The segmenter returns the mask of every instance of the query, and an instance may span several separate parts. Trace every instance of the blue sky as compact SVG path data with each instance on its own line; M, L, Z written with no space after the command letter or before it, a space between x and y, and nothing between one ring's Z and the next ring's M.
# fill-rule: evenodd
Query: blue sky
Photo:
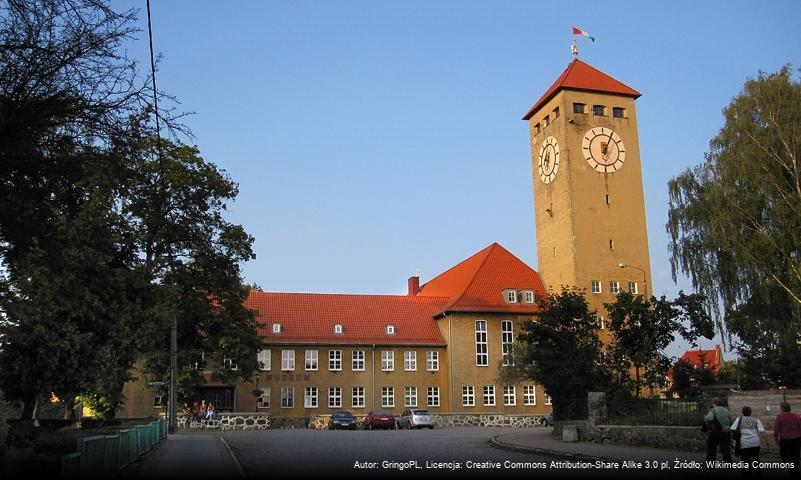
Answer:
M179 97L182 109L196 112L186 120L204 157L225 169L240 186L240 196L230 209L230 218L255 236L256 259L243 266L246 279L271 291L405 294L406 279L419 271L424 282L496 240L535 269L537 265L528 126L520 118L570 63L571 26L589 31L597 41L579 38L580 58L642 93L637 105L654 293L674 296L687 281L672 282L667 253L667 182L687 168L702 162L709 142L722 125L722 109L737 95L747 77L777 70L787 63L801 67L801 2L689 1L660 2L422 1L303 1L225 2L172 0L152 3L155 49L165 55L158 74L159 88ZM145 30L128 48L131 57L147 59L147 39ZM146 28L145 2L123 0L113 6L142 8L141 27Z

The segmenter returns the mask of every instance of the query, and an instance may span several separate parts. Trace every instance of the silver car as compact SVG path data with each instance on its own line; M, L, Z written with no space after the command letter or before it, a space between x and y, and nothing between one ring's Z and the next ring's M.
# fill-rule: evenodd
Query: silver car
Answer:
M433 415L428 410L418 409L407 409L399 416L397 422L398 424L398 428L405 428L409 429L426 427L433 430L435 422Z

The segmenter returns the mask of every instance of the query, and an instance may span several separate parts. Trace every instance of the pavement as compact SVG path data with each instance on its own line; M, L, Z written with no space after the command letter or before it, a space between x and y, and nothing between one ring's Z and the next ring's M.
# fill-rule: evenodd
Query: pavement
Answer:
M174 479L189 478L194 479L217 478L245 478L241 467L219 433L202 433L180 432L169 436L150 452L120 473L120 477L124 479L158 479L165 478Z

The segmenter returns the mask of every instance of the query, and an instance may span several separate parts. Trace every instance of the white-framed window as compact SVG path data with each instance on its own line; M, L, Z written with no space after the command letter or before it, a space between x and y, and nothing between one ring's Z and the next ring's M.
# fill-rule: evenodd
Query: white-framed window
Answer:
M462 396L463 406L467 407L471 407L475 406L475 394L473 386L463 386L462 391Z
M524 401L524 405L529 406L536 406L536 389L534 385L523 385Z
M386 408L395 406L394 391L394 387L382 387L382 407Z
M601 282L600 280L592 280L592 290L591 290L593 294L598 294L602 293L602 289Z
M417 386L408 386L404 388L404 407L417 407Z
M382 371L394 371L394 351L381 351L381 367Z
M495 385L487 385L483 387L483 406L496 406L495 393Z
M282 350L282 365L281 367L282 371L295 371L295 350Z
M597 315L595 317L596 323L599 328L599 329L604 330L605 328L605 320L603 316Z
M279 323L275 323L273 324L272 325L272 333L275 334L280 334L282 329L281 328L281 324Z
M228 358L224 358L223 361L224 368L230 370L234 371L238 370L238 364L234 363L232 359Z
M393 325L386 325L385 330L386 334L389 335L395 335L395 326Z
M352 371L365 371L365 351L361 350L356 350L352 352Z
M281 408L294 408L294 387L281 387Z
M416 351L404 351L404 371L417 371L417 360Z
M344 330L343 325L341 324L335 324L333 328L334 334L340 335L343 334Z
M341 408L342 404L342 387L329 387L328 394L328 400L329 400L328 404L330 408Z
M629 281L628 284L628 292L635 295L638 294L638 286L637 282Z
M514 340L513 335L513 322L508 320L501 321L502 345L502 362L503 366L507 366L514 365L512 354L512 345Z
M352 387L352 408L365 408L365 387Z
M342 371L342 354L341 350L329 350L329 371Z
M551 396L546 394L545 396L545 400L544 404L547 405L552 405L552 400Z
M613 281L610 281L610 293L614 294L618 294L620 290L619 285L619 281L615 280L611 280Z
M518 300L517 295L517 291L512 289L508 289L503 291L504 300L508 303L517 303Z
M487 334L487 322L483 320L476 320L475 325L476 358L476 366L488 366L488 357Z
M531 304L535 303L535 296L533 291L529 290L525 290L524 292L523 290L523 302L527 304Z
M270 408L271 404L271 387L261 387L261 394L257 398L257 408Z
M163 395L159 394L155 394L153 397L153 408L161 408L164 406L163 403Z
M516 393L515 386L511 385L512 386L508 385L504 387L504 405L509 406L516 406Z
M438 351L427 351L427 358L426 365L427 371L439 371L439 358Z
M271 370L271 349L263 349L258 352L257 359L258 364L259 362L259 369L263 371L267 371Z
M440 407L440 391L439 387L427 387L427 405L430 407Z
M318 350L305 350L305 370L310 371L318 371Z
M305 388L304 401L304 408L316 408L318 405L318 391L317 387L313 386L309 386Z

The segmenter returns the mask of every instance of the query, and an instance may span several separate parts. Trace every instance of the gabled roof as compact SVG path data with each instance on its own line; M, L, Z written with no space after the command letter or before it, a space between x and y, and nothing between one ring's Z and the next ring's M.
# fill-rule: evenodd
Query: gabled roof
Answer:
M507 304L502 294L505 289L524 290L534 290L536 301L546 299L546 293L538 273L496 242L489 246L423 285L418 296L449 297L449 301L435 316L450 312L497 312L530 313L538 312L540 308L536 303L532 304L519 303Z
M546 103L562 89L568 89L612 93L638 98L642 94L629 87L608 75L575 58L566 69L526 114L521 119L528 120Z
M706 350L688 350L681 356L681 360L688 362L697 366L701 366L705 362L715 373L719 373L723 362L722 352L719 344L714 349Z
M448 298L383 295L360 295L253 292L245 302L246 307L257 311L258 333L269 344L413 345L444 346L445 342L433 316L438 311L447 303ZM395 335L387 335L385 325L395 325ZM334 324L343 325L343 334L334 334ZM281 324L281 333L275 334L271 330L274 323Z

